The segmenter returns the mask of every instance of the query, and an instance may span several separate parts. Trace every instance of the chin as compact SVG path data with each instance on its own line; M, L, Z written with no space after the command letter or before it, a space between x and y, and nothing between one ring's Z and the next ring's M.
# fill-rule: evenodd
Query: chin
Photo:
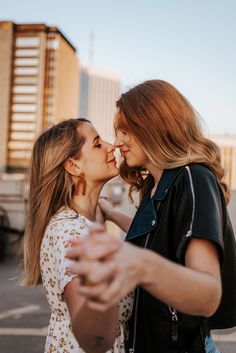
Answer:
M140 167L140 163L139 165L136 161L136 163L131 161L127 161L126 159L126 162L128 166L133 168L138 167Z
M108 181L115 177L117 177L119 175L119 171L116 167L114 170L115 171L110 172L106 177L105 175L104 181Z
M119 175L119 170L117 167L116 169L111 177L111 178L115 177Z

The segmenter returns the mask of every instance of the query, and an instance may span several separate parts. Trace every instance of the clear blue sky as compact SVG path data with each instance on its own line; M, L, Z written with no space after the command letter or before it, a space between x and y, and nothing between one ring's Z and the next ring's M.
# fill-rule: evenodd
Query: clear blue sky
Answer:
M89 37L92 30L94 34L94 54L93 63L96 67L120 73L123 79L124 89L144 80L152 78L158 78L166 80L175 85L192 103L202 116L206 124L206 131L212 133L223 133L236 134L236 0L121 0L117 1L107 0L40 0L36 1L22 0L0 0L0 18L4 20L8 19L17 22L43 22L49 25L56 25L61 29L77 49L81 64L87 64L89 56Z

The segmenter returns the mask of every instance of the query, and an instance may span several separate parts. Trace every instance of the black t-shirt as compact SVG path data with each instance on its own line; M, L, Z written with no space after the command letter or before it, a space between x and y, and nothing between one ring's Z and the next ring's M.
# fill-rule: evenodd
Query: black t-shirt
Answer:
M236 304L236 289L234 285L232 297L228 298L232 280L236 281L235 243L233 238L231 225L228 217L224 200L221 190L214 176L208 168L199 164L193 164L188 166L164 171L154 195L151 199L149 191L145 197L136 214L126 239L136 245L150 249L173 261L184 265L186 249L189 241L192 237L202 238L213 242L218 249L220 258L223 284L223 289L227 287L223 294L220 307L209 323L210 328L229 327L236 324L236 308L232 309L231 305ZM176 311L172 308L155 298L139 286L137 291L133 313L129 323L130 336L127 345L127 352L135 345L135 353L173 353L194 352L191 346L199 332L200 328L205 320L201 317L188 315ZM234 259L230 261L227 253L224 257L224 249L227 237L227 249L231 247L230 257ZM224 311L234 311L230 323ZM226 278L227 269L230 265L231 282L228 281L230 277ZM158 268L156 275L158 279Z

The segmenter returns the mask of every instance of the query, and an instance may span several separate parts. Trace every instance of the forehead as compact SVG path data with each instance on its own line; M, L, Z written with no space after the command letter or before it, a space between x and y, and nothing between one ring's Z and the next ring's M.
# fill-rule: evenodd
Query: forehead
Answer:
M84 136L86 141L90 142L90 141L92 142L94 138L95 137L99 134L91 123L84 122L81 126L78 127L80 133Z
M121 130L123 129L127 131L130 130L126 117L119 111L117 111L117 112L114 119L114 128L115 132L117 130Z

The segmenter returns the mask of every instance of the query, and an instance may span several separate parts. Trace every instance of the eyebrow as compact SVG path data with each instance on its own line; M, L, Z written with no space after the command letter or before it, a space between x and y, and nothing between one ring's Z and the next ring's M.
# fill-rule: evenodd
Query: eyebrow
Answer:
M93 139L93 143L101 137L98 135Z

